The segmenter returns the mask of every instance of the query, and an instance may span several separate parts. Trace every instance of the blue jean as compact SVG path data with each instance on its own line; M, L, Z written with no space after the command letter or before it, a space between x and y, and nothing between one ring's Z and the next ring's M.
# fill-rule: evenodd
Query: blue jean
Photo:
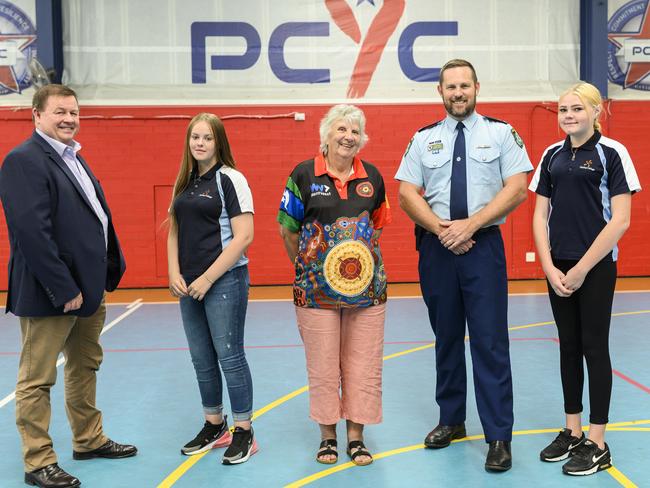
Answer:
M253 389L251 376L244 350L244 327L248 300L249 278L247 266L239 266L229 271L213 284L201 302L187 296L180 298L180 307L183 324L196 374L203 407L205 415L221 414L223 407L223 389L221 375L222 369L227 385L231 404L233 420L238 421L246 421L252 418Z

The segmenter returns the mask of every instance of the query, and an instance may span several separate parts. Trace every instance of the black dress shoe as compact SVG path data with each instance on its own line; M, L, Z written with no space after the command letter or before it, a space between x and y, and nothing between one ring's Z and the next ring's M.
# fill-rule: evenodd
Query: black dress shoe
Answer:
M80 481L66 472L58 466L59 465L55 463L25 474L24 480L26 484L43 488L74 488L80 486Z
M444 448L450 445L451 441L455 439L460 439L466 437L466 432L464 424L448 426L446 425L439 425L432 430L425 438L424 443L427 448L432 448L436 449L440 448Z
M96 449L86 452L73 451L73 459L78 460L85 460L95 458L105 458L114 459L130 457L136 455L137 451L136 447L132 445L119 444L109 439L105 444Z
M489 443L489 450L486 458L485 467L486 471L498 472L508 471L512 466L511 445L510 441L493 441Z

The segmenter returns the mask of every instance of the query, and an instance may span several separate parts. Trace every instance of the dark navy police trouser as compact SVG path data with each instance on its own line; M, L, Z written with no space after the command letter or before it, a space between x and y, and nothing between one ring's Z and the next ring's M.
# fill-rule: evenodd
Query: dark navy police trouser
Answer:
M486 441L511 440L513 421L513 397L507 321L507 282L504 246L498 226L481 230L474 236L475 244L467 253L457 256L443 246L435 235L424 232L419 243L419 271L421 290L428 309L430 322L436 338L436 365L437 371L436 400L440 408L440 425L456 425L465 421L466 409L465 324L468 326L477 406Z

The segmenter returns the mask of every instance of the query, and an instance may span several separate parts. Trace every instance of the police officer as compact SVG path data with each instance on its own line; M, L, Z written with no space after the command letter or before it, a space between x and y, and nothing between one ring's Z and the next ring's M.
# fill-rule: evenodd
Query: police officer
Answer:
M480 86L473 66L467 60L453 59L441 68L438 90L448 114L445 119L419 130L410 141L396 175L400 183L399 196L400 206L416 224L416 246L419 251L419 272L421 288L436 341L436 363L437 371L436 400L440 408L440 422L424 439L428 448L446 448L452 440L466 437L464 422L466 414L465 323L468 324L478 410L486 441L489 445L485 468L489 471L505 471L511 468L511 443L513 418L512 385L507 324L507 281L503 241L499 229L506 216L526 199L527 173L533 169L521 139L510 124L475 113L475 105Z

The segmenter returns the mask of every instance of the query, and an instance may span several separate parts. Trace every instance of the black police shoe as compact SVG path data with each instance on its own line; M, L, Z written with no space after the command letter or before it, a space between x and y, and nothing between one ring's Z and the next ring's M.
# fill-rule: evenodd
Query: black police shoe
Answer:
M509 470L512 466L511 445L510 441L491 441L489 444L489 448L485 464L485 470L493 472L501 472Z
M451 441L455 439L460 439L466 437L466 431L464 423L462 424L449 426L440 424L433 429L426 437L424 441L425 447L435 449L444 448L450 445Z

